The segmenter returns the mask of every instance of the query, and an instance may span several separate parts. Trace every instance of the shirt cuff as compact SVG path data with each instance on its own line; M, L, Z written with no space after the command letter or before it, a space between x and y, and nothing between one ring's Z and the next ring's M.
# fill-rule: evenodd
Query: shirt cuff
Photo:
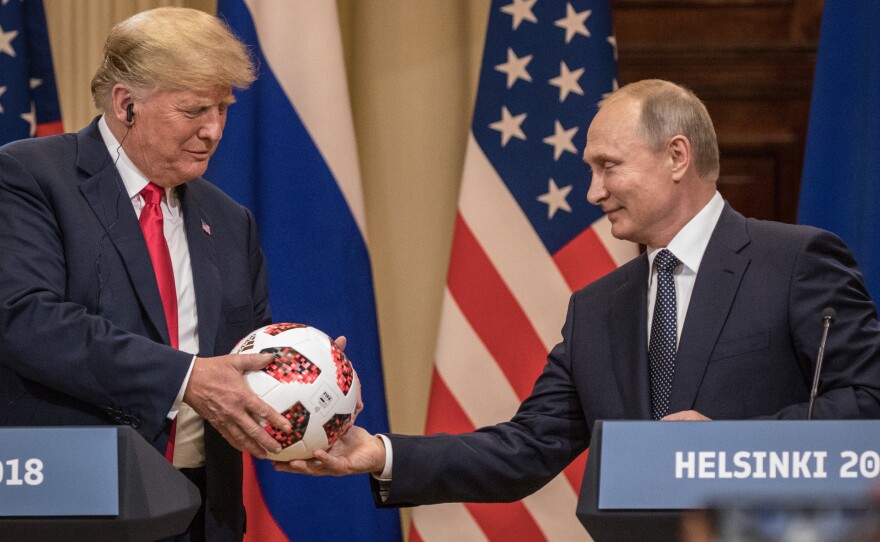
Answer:
M393 453L390 439L385 434L378 434L377 436L382 439L385 449L385 465L383 470L379 476L372 475L378 480L384 482L390 482L392 478L392 473Z
M183 381L178 393L166 418L170 420L174 420L177 417L184 394L194 366L196 355L193 355L189 368Z

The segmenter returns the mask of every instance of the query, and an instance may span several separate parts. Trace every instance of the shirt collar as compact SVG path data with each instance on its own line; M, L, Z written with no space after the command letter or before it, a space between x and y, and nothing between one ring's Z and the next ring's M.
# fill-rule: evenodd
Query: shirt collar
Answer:
M124 184L130 199L134 199L150 181L137 167L130 159L107 125L104 114L98 121L98 127L104 143ZM174 189L165 188L166 200L171 207L176 207L176 198Z
M657 254L664 248L668 248L683 265L696 275L712 234L719 220L724 207L724 200L717 191L708 203L676 234L667 247L648 248L649 270L653 270L653 261ZM649 284L651 275L649 271Z

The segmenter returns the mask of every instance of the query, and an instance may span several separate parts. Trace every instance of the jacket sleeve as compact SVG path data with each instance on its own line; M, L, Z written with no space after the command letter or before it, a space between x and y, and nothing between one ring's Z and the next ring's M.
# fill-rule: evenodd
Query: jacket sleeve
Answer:
M557 475L589 445L589 430L577 394L571 372L571 334L576 326L573 297L563 331L563 341L555 346L550 353L546 364L531 393L510 421L482 428L470 433L455 435L410 436L390 435L393 453L393 470L388 499L383 502L377 499L377 505L404 506L450 502L508 502L520 499L536 491Z
M159 434L189 366L192 356L120 327L81 304L70 300L71 280L68 267L74 257L78 257L77 264L96 266L101 262L82 261L82 255L106 240L93 238L83 232L65 230L60 217L66 212L69 216L71 202L60 196L75 194L75 189L53 190L64 181L35 175L9 152L0 152L0 363L24 381L30 381L55 393L54 398L66 396L92 406L107 416L110 423L137 422L139 432L149 437ZM77 245L83 249L77 256L71 255ZM123 310L139 311L138 307L127 307Z
M836 316L829 330L817 398L814 406L813 419L859 419L880 417L880 328L875 307L866 289L862 275L852 254L839 238L827 232L816 230L803 244L794 265L789 296L789 314L792 343L802 366L810 368L811 380L821 333L822 312L828 306L836 311ZM782 409L774 417L783 419L805 419L809 403L800 403Z

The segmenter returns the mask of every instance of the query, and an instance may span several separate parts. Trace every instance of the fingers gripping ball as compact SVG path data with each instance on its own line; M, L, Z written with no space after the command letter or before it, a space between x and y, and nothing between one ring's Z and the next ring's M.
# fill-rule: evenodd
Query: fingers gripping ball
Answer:
M279 323L260 328L241 340L231 354L271 353L275 357L264 369L249 373L244 377L254 392L291 422L292 431L283 432L265 423L264 428L284 447L279 454L268 454L270 459L285 461L312 457L314 450L328 448L350 428L357 404L358 386L351 363L331 338L317 329L303 324Z

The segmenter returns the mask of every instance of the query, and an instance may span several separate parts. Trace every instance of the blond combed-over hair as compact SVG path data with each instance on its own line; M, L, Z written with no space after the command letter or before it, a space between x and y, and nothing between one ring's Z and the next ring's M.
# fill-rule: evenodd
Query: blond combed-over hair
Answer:
M219 18L201 11L187 8L165 7L141 12L117 24L105 40L103 61L92 79L91 89L95 105L104 112L110 109L112 88L117 84L125 85L137 98L142 98L155 90L171 91L196 90L208 90L220 87L246 89L256 78L256 68L248 49Z

